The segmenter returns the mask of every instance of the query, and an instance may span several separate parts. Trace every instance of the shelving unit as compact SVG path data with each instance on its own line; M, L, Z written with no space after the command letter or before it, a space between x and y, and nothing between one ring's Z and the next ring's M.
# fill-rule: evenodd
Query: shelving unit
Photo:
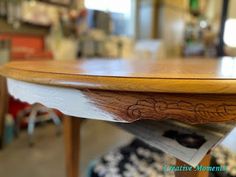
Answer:
M20 24L19 28L15 28L11 25L7 23L6 19L3 17L1 17L0 20L0 26L1 26L0 30L0 34L5 33L23 34L32 35L41 35L39 36L45 35L49 32L50 28L50 26L46 26L38 25L30 23L25 22L21 22L21 26Z

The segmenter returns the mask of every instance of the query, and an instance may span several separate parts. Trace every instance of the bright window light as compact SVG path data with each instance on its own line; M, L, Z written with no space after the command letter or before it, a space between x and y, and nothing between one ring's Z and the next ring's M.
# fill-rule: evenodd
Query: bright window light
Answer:
M230 47L236 47L236 19L228 19L225 24L224 39L225 44Z
M129 14L131 10L131 0L120 0L116 1L108 0L85 0L85 7L89 9L91 9L103 11L107 11L114 12L118 13Z
M236 65L236 58L228 57L222 57L220 71L221 69L221 75L223 75L225 77L235 77L236 75L236 69L235 71Z

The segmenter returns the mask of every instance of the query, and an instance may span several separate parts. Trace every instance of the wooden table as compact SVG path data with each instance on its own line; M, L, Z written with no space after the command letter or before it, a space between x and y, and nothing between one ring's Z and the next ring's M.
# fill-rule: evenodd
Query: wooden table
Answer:
M0 73L7 78L9 92L16 97L24 101L31 103L39 102L49 107L58 109L70 118L65 119L65 136L67 175L69 177L77 177L78 173L80 119L74 117L105 120L107 121L130 122L142 119L148 119L161 120L170 118L192 124L199 124L213 122L220 122L236 120L236 60L232 58L223 58L221 59L181 59L151 60L86 60L62 62L58 61L13 62L8 64L1 68ZM175 176L187 177L194 176L204 177L208 175L207 172L178 172ZM200 164L209 164L210 159L208 154ZM183 164L183 162L177 161L177 165Z

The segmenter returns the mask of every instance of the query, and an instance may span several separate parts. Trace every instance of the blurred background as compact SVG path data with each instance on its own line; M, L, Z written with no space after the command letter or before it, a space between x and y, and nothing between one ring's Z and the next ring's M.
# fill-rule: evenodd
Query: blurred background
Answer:
M139 60L185 58L189 59L197 57L206 58L216 58L228 56L236 57L236 10L236 0L120 0L116 1L106 0L0 0L0 59L1 65L10 61L39 60L78 60L82 58L131 59L135 58ZM40 105L29 105L13 98L7 94L5 81L1 78L1 85L2 95L1 104L6 106L0 113L0 145L3 149L0 153L0 176L17 177L27 177L32 176L36 177L55 176L60 177L65 176L63 149L63 137L61 133L61 114L54 110L49 110ZM81 173L83 177L87 176L88 169L92 161L110 150L126 144L132 140L133 136L108 124L101 121L88 121L84 122L82 127L81 154ZM226 67L234 67L236 62L232 57L225 60ZM36 119L30 116L34 110L38 113ZM96 146L90 145L96 139ZM36 130L31 128L37 126Z
M235 38L233 34L235 30L235 23L236 14L233 7L236 5L234 0L179 0L175 1L167 0L121 0L115 3L108 0L0 0L0 30L1 50L9 47L11 59L47 59L52 58L61 60L74 59L80 57L88 57L129 58L138 56L151 58L191 57L200 56L204 57L231 56L235 56Z

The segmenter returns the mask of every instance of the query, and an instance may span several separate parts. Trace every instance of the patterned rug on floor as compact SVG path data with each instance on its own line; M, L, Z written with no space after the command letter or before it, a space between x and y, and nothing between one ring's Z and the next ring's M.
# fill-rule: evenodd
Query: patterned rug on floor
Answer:
M163 170L163 167L166 166L175 165L175 158L164 153L146 144L140 140L134 139L129 145L122 147L112 151L104 155L100 158L92 162L88 171L88 177L174 177L174 171L169 171ZM219 146L214 149L212 153L213 157L211 162L211 166L226 165L228 170L225 172L214 172L210 173L210 177L236 177L236 154L234 154L227 149Z

